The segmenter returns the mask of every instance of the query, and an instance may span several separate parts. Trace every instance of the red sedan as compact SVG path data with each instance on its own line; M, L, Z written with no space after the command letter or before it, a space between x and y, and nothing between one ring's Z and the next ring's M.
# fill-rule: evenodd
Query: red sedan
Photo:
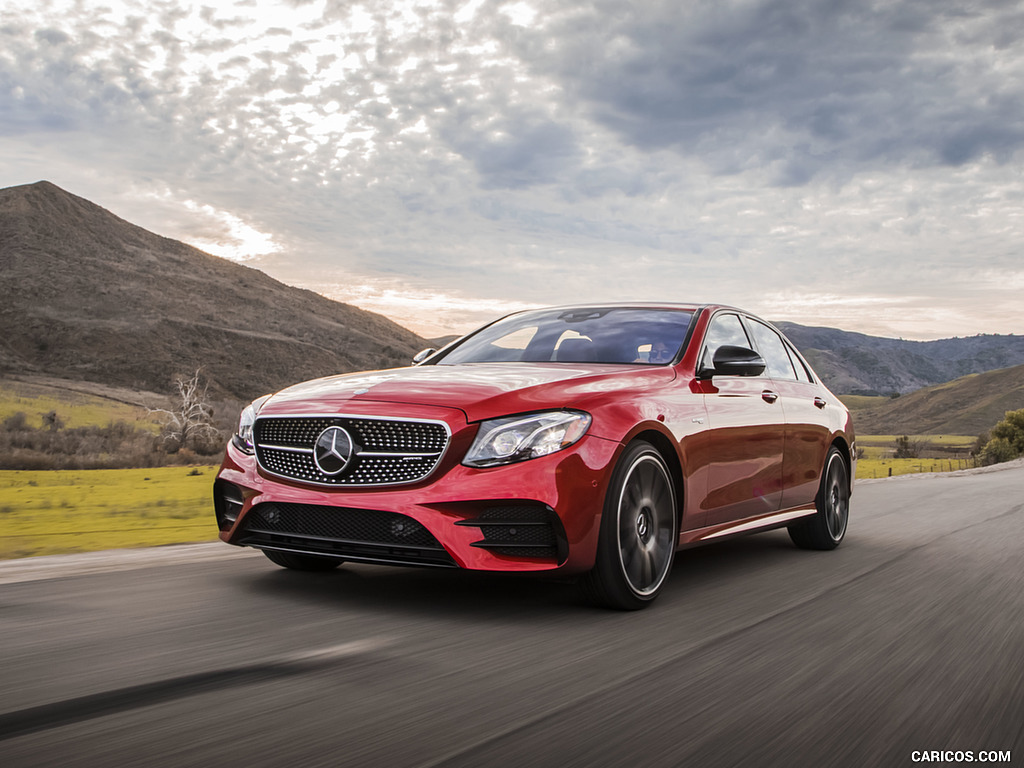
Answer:
M215 508L223 541L261 549L276 565L303 570L328 570L345 561L505 571L580 574L585 591L597 602L623 610L645 607L661 592L678 549L741 534L787 527L796 546L832 550L845 536L856 454L851 416L787 339L769 323L732 307L664 304L627 304L552 308L511 314L439 350L424 350L412 367L330 377L298 384L246 406L215 483Z

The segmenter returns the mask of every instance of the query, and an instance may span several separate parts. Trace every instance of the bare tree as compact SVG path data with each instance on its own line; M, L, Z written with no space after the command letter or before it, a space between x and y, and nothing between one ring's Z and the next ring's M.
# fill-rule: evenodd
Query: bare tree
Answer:
M898 459L905 458L915 459L920 457L922 452L929 447L928 441L924 439L916 439L912 440L909 436L905 435L896 437L895 442L894 458Z
M220 433L212 423L213 409L208 403L208 383L201 382L199 367L188 380L180 377L176 379L178 397L172 409L149 409L150 413L160 414L164 418L165 440L174 443L174 451L190 446L204 446L219 439Z

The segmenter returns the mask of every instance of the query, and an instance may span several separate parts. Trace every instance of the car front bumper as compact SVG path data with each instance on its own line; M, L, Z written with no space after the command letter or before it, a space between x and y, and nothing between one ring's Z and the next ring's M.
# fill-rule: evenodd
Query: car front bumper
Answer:
M453 566L471 570L528 572L537 571L583 572L593 567L602 509L610 474L622 445L589 434L567 449L546 456L498 467L470 468L460 463L475 433L476 424L455 423L450 410L443 415L453 434L447 452L437 467L422 481L407 485L372 488L323 488L276 476L259 467L254 457L229 444L215 484L214 497L221 540L231 544L337 557L344 560L406 565Z

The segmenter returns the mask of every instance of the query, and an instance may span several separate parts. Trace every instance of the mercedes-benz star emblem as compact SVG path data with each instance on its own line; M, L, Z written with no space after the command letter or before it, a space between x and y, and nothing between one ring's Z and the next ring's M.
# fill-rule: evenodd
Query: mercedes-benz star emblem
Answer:
M347 431L341 427L331 426L322 431L316 440L313 451L314 464L326 475L331 476L337 475L343 471L351 460L354 448L353 440Z

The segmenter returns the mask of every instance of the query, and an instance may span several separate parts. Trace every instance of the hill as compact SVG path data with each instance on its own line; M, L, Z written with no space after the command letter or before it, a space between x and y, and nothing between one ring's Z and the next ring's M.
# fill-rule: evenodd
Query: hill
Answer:
M153 234L47 182L0 190L0 361L0 373L42 374L139 390L168 392L176 375L189 374L200 365L218 393L247 399L298 381L333 373L405 365L427 342L388 319L276 281L260 271L207 254L189 245Z
M246 399L297 381L333 373L405 365L418 350L455 337L428 342L382 316L282 284L259 271L209 254L137 227L94 204L46 182L0 190L0 350L0 374L43 375L138 390L168 393L175 377L202 366L217 395ZM834 329L778 323L836 394L876 394L905 393L967 374L1024 364L1024 336L982 336L922 342L880 338Z
M1024 364L1024 335L981 335L972 337L952 338L926 342L876 337L829 328L808 327L786 322L776 323L802 352L828 386L838 394L888 395L892 393L908 393L920 388L947 382L965 375Z
M1010 368L965 376L950 382L922 389L896 399L889 400L883 405L856 411L854 417L857 434L909 434L976 435L989 429L1002 419L1006 411L1024 408L1024 364Z

